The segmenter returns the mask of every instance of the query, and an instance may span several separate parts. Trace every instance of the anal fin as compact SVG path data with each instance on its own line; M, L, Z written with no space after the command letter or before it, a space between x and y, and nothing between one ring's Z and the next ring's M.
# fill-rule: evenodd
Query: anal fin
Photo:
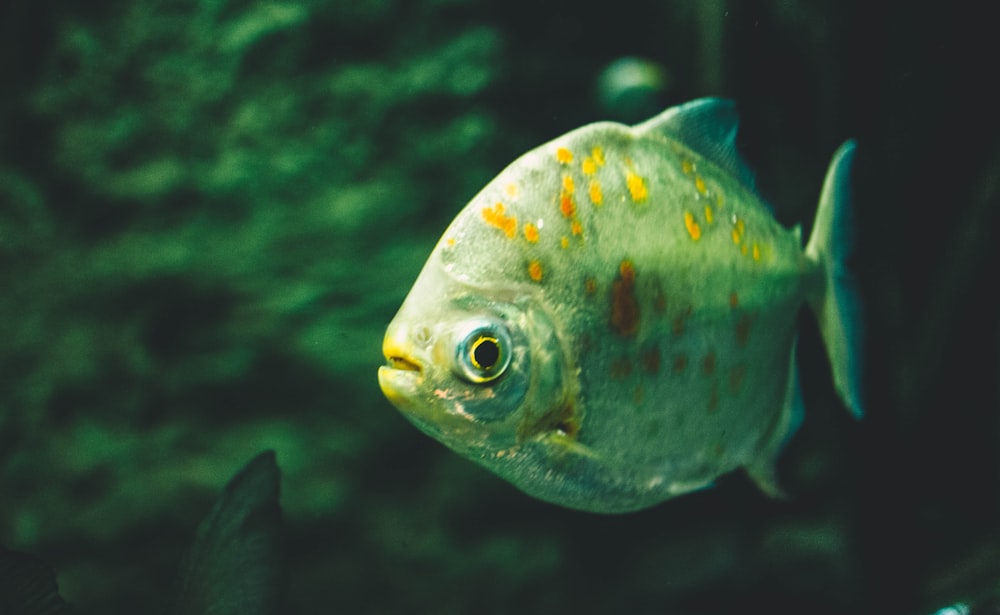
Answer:
M791 344L791 349L785 395L781 411L772 428L763 438L758 453L751 462L745 466L745 471L764 493L773 498L786 499L790 496L781 486L777 474L777 461L784 447L801 425L804 417L804 406L796 362L797 339Z

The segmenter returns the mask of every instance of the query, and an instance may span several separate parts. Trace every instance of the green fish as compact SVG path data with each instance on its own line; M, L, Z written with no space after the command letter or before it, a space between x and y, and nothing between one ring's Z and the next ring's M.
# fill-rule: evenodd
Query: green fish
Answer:
M835 154L826 178L810 240L803 251L800 230L780 227L753 188L753 176L735 151L737 116L730 100L702 99L669 109L639 125L595 123L576 129L519 157L476 195L447 228L387 331L378 381L386 397L419 429L540 499L576 509L605 513L637 510L711 484L718 476L742 467L768 495L782 494L775 475L775 460L802 417L794 356L797 312L807 304L817 316L839 396L855 417L861 417L860 304L854 281L845 264L851 244L849 171L856 147L848 141Z

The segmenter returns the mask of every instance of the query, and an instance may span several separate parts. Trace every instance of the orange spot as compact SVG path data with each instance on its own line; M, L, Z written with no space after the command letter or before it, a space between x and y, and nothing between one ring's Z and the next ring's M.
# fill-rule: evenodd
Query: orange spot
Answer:
M581 168L582 172L586 175L593 175L596 171L596 164L592 157L587 157L582 161Z
M679 336L684 333L685 323L692 313L693 309L690 305L688 307L676 316L673 323L673 331L675 335Z
M523 231L526 240L533 243L538 241L539 237L539 233L538 229L535 225L527 222L524 226Z
M648 373L655 374L659 371L661 359L659 349L654 346L641 353L640 358L643 369Z
M603 201L603 195L599 181L595 179L590 181L589 186L589 197L593 204L597 206L601 205Z
M693 215L689 212L685 212L684 219L685 226L692 240L696 241L700 239L701 235L701 231L700 227L695 220Z
M519 194L519 190L517 184L511 183L505 186L504 192L506 196L513 200L517 198Z
M632 363L628 358L622 357L612 361L611 366L611 377L618 379L623 379L631 375L632 369Z
M543 272L541 264L536 260L534 260L529 263L528 270L529 277L535 282L539 282L542 280Z
M572 235L576 236L580 236L583 232L583 228L580 222L574 219L571 224L571 231Z
M648 197L648 191L643 179L632 171L628 171L626 175L626 184L633 202L644 202Z
M708 405L708 413L711 414L717 411L718 409L719 402L718 385L713 383L710 394Z
M748 253L748 248L746 244L744 243L741 247L741 252L743 255L747 255Z
M738 296L736 292L731 292L729 299L729 303L731 308L736 308L738 305Z
M517 220L515 216L508 216L504 214L505 208L503 203L498 202L491 208L487 207L482 209L482 215L486 223L503 231L509 238L513 238L516 232Z
M605 161L602 148L598 146L593 148L591 154L597 166L604 166Z
M573 155L571 151L564 147L561 147L556 150L556 154L555 154L557 161L563 164L567 164L571 163L573 159Z
M752 318L748 315L744 314L739 320L736 325L735 332L735 341L739 347L744 347L747 345L753 322Z
M678 373L682 372L686 369L687 363L687 357L684 355L679 355L674 358L673 367L673 372Z
M633 394L633 405L637 406L641 405L644 399L644 388L641 383L635 387Z
M711 351L705 355L702 366L705 374L710 375L714 373L716 368L716 357L715 353Z
M622 336L634 336L638 330L640 314L635 285L635 269L630 260L623 260L620 264L618 278L613 282L610 324L614 332Z
M694 165L691 161L687 160L683 160L681 166L682 172L687 175L689 175L694 172Z
M619 273L622 278L630 282L634 282L635 277L635 273L634 266L630 260L623 260L620 264L619 269Z
M575 204L571 196L567 193L563 192L560 197L560 210L563 216L569 218L575 215Z
M573 178L569 175L565 175L562 179L563 188L566 193L572 194L575 190L575 186Z
M704 209L705 216L707 224L713 224L714 220L714 215L711 206L706 205Z
M584 289L586 294L591 296L595 294L597 290L597 285L596 280L592 277L587 277L584 281Z
M702 195L707 194L707 187L702 177L696 175L695 180L695 186L697 191Z
M661 288L657 288L654 298L653 305L654 311L658 314L663 314L666 310L666 297Z
M729 378L729 388L731 392L736 393L741 387L745 379L746 373L746 368L743 364L735 367L730 371Z
M734 227L732 233L732 239L734 244L740 243L742 239L745 232L745 222L741 219L734 221Z

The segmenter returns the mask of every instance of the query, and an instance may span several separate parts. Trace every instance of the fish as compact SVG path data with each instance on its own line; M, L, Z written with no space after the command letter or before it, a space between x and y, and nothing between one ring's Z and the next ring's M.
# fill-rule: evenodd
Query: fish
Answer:
M643 119L662 108L662 98L672 85L671 73L658 62L646 58L631 56L626 56L614 60L601 70L595 85L596 97L601 109L612 117L620 121L630 121Z
M708 97L678 105L634 126L601 121L575 129L518 157L473 197L448 226L386 330L377 380L384 395L417 428L459 454L487 468L531 496L564 507L598 513L622 513L641 509L713 484L717 477L742 468L768 496L784 495L774 468L782 448L803 420L795 356L798 312L806 306L815 314L832 369L834 389L851 415L862 417L862 312L857 282L848 265L853 243L850 171L856 143L847 140L834 155L823 185L811 235L803 249L800 228L784 229L755 190L753 174L735 149L738 119L733 101Z
M143 612L166 613L170 615L263 615L282 612L285 583L281 509L279 504L280 474L273 451L268 450L258 454L233 476L209 513L198 526L195 539L180 567L173 589L164 601L168 608L152 603ZM0 615L60 615L77 611L59 595L55 571L46 563L32 555L10 550L0 545Z

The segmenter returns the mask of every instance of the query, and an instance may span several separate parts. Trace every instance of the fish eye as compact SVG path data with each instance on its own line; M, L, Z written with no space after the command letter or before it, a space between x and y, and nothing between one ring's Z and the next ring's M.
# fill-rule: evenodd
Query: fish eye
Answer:
M498 323L476 321L458 344L456 360L459 376L473 383L484 383L492 381L504 373L511 360L511 340L507 329Z

